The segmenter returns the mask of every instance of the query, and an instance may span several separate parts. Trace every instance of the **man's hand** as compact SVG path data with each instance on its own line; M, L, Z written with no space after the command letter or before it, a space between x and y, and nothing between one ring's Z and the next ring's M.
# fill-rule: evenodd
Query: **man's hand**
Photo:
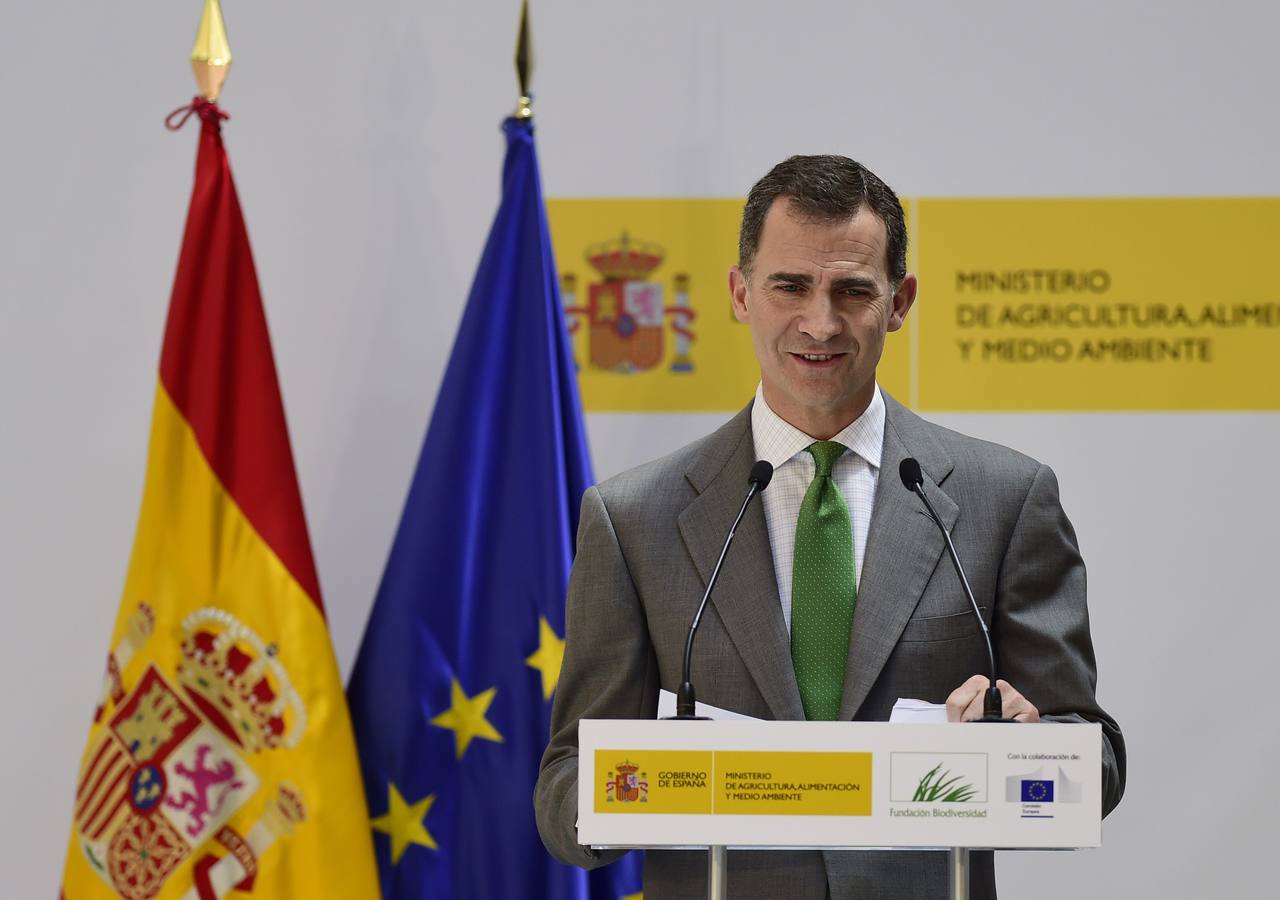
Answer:
M984 694L989 686L989 679L982 675L974 675L950 694L946 701L947 717L950 722L978 720L983 716ZM1001 679L996 682L1001 695L1003 717L1021 722L1039 722L1040 718L1037 708L1007 682Z

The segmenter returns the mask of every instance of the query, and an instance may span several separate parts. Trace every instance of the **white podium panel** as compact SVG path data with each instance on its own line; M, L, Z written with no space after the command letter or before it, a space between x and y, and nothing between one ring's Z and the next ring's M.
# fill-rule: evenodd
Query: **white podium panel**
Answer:
M1101 846L1101 733L1098 724L907 724L835 722L583 720L579 732L579 841L597 847L691 847L1006 848L1076 848Z

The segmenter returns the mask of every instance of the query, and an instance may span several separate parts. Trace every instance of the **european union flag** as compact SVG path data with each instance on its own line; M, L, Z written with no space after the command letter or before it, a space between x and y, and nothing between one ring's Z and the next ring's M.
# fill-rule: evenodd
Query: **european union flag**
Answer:
M1022 780L1021 785L1021 800L1025 803L1048 803L1054 801L1054 782L1045 780Z
M564 602L582 493L592 481L572 357L564 325L530 122L507 119L502 200L481 260L348 690L372 823L383 898L615 898L640 888L636 853L592 875L554 862L541 845L531 804L538 764L549 734L550 703L563 656Z

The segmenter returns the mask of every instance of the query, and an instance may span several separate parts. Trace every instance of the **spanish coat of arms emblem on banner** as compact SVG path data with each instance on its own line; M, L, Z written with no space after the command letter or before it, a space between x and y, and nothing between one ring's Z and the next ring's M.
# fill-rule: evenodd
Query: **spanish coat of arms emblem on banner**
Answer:
M132 617L126 632L109 656L102 698L94 720L104 727L86 754L77 784L75 807L76 841L94 871L125 900L146 900L159 894L171 872L194 857L194 885L183 900L213 900L237 890L251 892L259 858L306 817L303 799L294 787L276 784L259 819L242 834L227 825L230 818L264 788L250 763L254 755L296 745L306 727L305 709L274 649L228 612L207 606L192 613L182 621L181 659L176 674L148 665L132 689L125 690L119 677L130 658L151 638L155 617L143 604Z
M592 245L586 250L585 259L604 280L589 284L585 306L579 303L577 276L567 271L562 277L562 292L568 331L576 339L586 323L587 359L593 368L625 374L648 370L659 366L665 358L664 325L668 320L676 343L668 369L676 374L694 371L691 349L695 336L690 326L695 317L689 298L689 277L679 272L672 279L673 303L666 305L663 283L650 279L663 262L665 253L657 244L632 240L626 231L617 239Z
M644 803L648 802L648 781L645 773L639 771L640 767L629 760L615 765L614 770L608 773L605 786L606 792L606 803L618 802L623 803L639 802Z

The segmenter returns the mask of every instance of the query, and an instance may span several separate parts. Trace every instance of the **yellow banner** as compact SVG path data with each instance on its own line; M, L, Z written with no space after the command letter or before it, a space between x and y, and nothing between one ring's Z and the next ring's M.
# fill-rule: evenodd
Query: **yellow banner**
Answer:
M819 815L870 816L872 811L872 754L868 752L756 751L692 751L603 749L595 752L594 810L598 813L648 813L714 815Z
M1280 198L955 199L907 200L912 270L920 274L920 297L903 331L889 335L878 375L880 384L899 399L920 410L1280 410L1280 292L1272 249L1280 243ZM585 408L589 411L732 411L748 402L759 376L747 329L733 320L726 271L735 263L741 199L560 199L547 203Z
M1280 199L934 199L920 200L917 233L921 294L915 311L919 332L919 406L936 410L1280 410L1280 379L1274 355L1280 348L1280 292L1274 248L1280 244Z
M721 751L715 754L716 776L716 814L870 816L872 811L872 753L862 752Z

